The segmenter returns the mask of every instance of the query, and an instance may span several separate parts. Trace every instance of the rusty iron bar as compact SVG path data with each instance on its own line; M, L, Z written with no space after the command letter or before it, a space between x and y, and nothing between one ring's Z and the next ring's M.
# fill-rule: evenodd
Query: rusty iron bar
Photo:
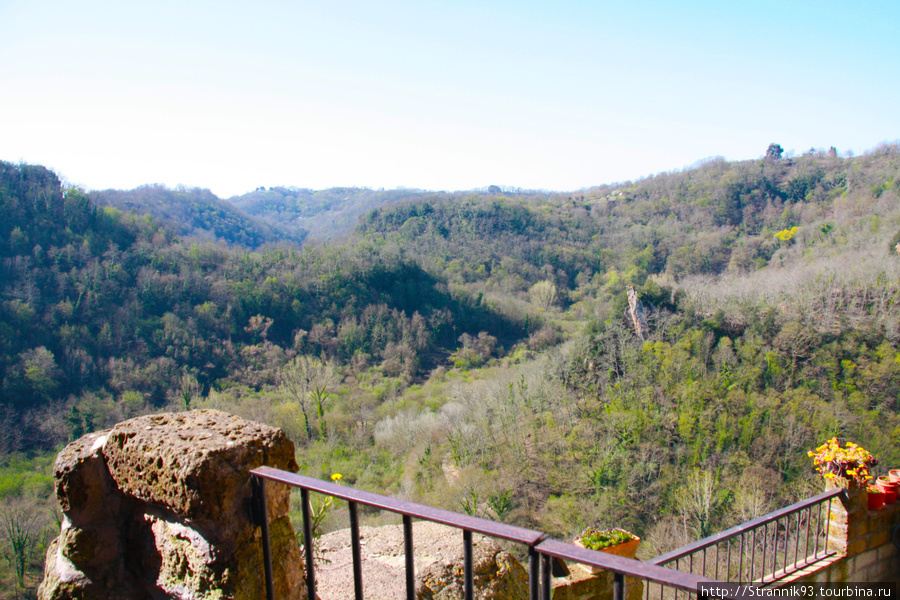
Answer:
M652 564L661 565L667 564L676 558L684 557L724 540L736 537L742 533L757 529L765 523L771 522L786 515L794 513L807 507L822 503L842 494L842 490L831 490L775 511L708 537L692 543L670 552L645 561Z
M529 600L539 600L539 589L540 567L540 558L532 545L529 549Z
M621 573L618 572L614 573L613 590L613 600L625 600L625 576Z
M551 600L552 596L551 584L552 582L552 568L550 555L542 555L541 564L542 577L541 578L541 600Z
M267 600L275 600L274 593L274 580L268 520L265 479L254 476L251 479L252 508L255 523L261 528L261 534L263 545L263 556L266 593Z
M476 533L522 544L531 547L545 537L545 533L493 521L365 491L327 481L263 466L250 472L270 480L332 496L337 498L415 518L447 525L461 529L467 529Z
M679 559L676 558L675 561L675 569L676 571L680 570L678 567ZM678 600L678 591L676 588L675 593L675 600ZM659 587L662 588L662 586Z
M407 600L415 600L415 580L414 557L413 540L412 517L409 515L403 515L404 544L405 558L405 574L406 582Z
M468 530L463 530L464 564L464 600L474 600L474 586L473 563L473 547L472 532Z
M769 538L771 533L771 566L773 575L778 570L779 540L780 528L784 520L787 524L784 528L783 569L784 573L796 571L810 563L808 545L813 508L817 509L819 525L821 526L823 504L828 503L829 521L831 509L831 500L839 496L844 497L844 492L838 489L828 491L757 518L646 561L647 564L666 565L675 564L675 570L679 569L679 559L687 557L689 571L694 572L693 556L702 552L702 570L705 577L707 568L707 549L716 545L717 552L716 559L718 568L718 544L729 541L729 565L730 563L730 541L739 538L741 546L737 580L742 580L745 539L749 538L751 546L748 558L748 581L753 581L757 567L761 570L760 576L765 580L770 561ZM788 563L790 528L791 516L797 514L797 541L793 563ZM804 512L807 516L806 557L798 558L801 516ZM820 558L836 554L826 548L820 556L817 533L813 557ZM761 565L756 565L757 545L757 536L762 533ZM730 581L730 573L725 577ZM714 576L718 578L718 569Z
M818 505L817 521L815 533L814 552L813 556L817 556L819 551L818 549L819 543L819 529L821 528L822 516L822 505ZM808 525L807 537L809 537L809 527ZM826 530L826 545L827 543L827 528Z
M790 518L786 518L786 523L784 529L784 546L783 559L784 569L787 570L788 560L789 543L790 537Z
M626 576L661 584L666 586L696 594L699 583L717 583L714 579L682 572L666 567L604 553L549 539L543 533L368 492L268 467L260 467L250 472L255 477L278 482L300 488L303 513L303 525L307 565L307 588L310 598L315 598L315 580L310 498L310 491L346 500L351 507L351 533L358 548L358 522L355 515L358 503L399 514L403 517L407 599L415 599L415 580L412 529L412 519L417 518L447 525L463 530L465 538L475 533L527 545L529 552L530 600L550 600L553 558L576 562L611 571L624 582ZM354 565L354 582L358 600L362 597L361 568ZM466 576L474 582L473 569Z
M696 593L700 583L717 583L716 580L691 573L674 570L666 567L626 558L603 552L587 549L579 546L550 539L545 539L534 548L539 554L599 568L621 574L625 576L661 584L692 593Z
M756 536L758 529L752 529L751 554L750 561L749 565L750 569L750 577L749 581L754 581L755 563L755 552L757 544L756 540Z
M718 543L715 547L715 560L713 578L718 580L718 575L720 560L720 546Z
M362 565L357 502L349 501L348 505L350 517L351 541L353 563L354 585L354 594L355 600L363 600Z
M314 560L314 541L312 531L312 523L309 490L301 487L301 497L304 541L307 571L307 589L309 598L315 598L315 593L316 587L315 583Z

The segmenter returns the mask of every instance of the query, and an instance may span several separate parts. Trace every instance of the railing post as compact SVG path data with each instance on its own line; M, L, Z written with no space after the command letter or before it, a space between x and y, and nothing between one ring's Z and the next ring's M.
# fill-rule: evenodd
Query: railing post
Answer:
M625 595L624 591L625 583L625 578L624 574L617 572L614 573L613 588L613 600L624 600Z
M274 600L274 580L272 564L270 536L269 532L265 480L256 476L251 476L251 509L255 522L261 529L261 536L263 555L265 583L267 600Z
M304 541L307 566L307 582L308 598L312 599L316 598L316 590L314 566L314 541L313 536L309 490L305 488L301 488L301 498L303 522Z
M472 532L468 530L463 530L464 560L464 600L474 600L474 586L473 563Z
M357 503L352 501L348 501L349 514L350 518L351 540L353 564L354 584L355 600L363 600L361 553Z
M542 589L541 600L551 600L551 592L552 574L551 557L548 555L541 555L541 562L542 578L541 576Z
M408 515L403 515L404 542L405 552L406 584L407 600L415 600L415 581L414 562L413 539L412 518Z
M540 576L540 556L532 545L529 549L529 600L539 600Z

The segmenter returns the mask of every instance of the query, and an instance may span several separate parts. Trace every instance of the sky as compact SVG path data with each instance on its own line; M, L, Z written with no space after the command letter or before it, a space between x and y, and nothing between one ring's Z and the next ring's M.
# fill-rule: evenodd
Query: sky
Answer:
M92 189L128 189L150 183L208 188L222 198L276 185L321 189L337 186L463 190L489 186L568 191L681 169L713 155L739 160L759 158L773 141L798 154L815 147L859 154L900 137L900 1L830 0L631 1L429 0L257 0L253 2L171 0L0 0L0 160L41 164L54 170L67 184Z

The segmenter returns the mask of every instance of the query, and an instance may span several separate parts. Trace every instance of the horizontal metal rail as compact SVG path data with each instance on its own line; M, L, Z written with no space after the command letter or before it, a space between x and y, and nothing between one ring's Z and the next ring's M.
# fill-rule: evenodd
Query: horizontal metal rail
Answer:
M718 583L715 579L675 570L641 561L626 558L603 552L587 549L576 545L549 539L542 542L535 548L540 554L601 568L625 576L661 584L689 592L696 593L700 584Z
M381 495L310 477L262 466L251 471L251 474L273 481L324 494L406 516L452 526L461 529L530 546L533 546L547 535L540 532L429 506Z
M263 531L263 551L268 599L274 600L270 547L265 509L265 480L301 488L308 592L310 599L315 597L315 576L309 498L309 491L328 495L348 501L350 512L355 599L363 600L362 572L359 544L358 519L356 507L360 504L399 514L403 517L405 560L406 598L415 599L412 527L412 518L444 524L462 530L464 551L464 598L474 598L472 558L472 532L517 543L527 546L529 555L529 587L531 600L551 600L552 559L571 561L607 570L614 574L614 600L623 600L625 577L640 579L696 594L699 584L718 582L711 578L588 549L550 539L542 532L496 522L429 506L381 495L268 467L260 467L251 471L256 496L255 509Z
M827 527L831 509L830 500L839 497L845 498L845 491L836 488L772 512L646 561L656 565L674 565L676 569L713 576L717 581L721 575L724 581L757 581L761 583L771 582L801 570L811 564L836 554L823 539L820 548L820 539Z

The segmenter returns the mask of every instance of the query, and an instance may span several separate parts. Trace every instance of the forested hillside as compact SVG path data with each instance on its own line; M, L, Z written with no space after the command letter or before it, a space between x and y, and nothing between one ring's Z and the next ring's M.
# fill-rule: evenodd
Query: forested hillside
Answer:
M174 229L180 234L210 241L219 241L252 249L268 244L283 242L301 243L308 232L300 227L287 227L278 222L267 223L246 214L231 204L218 198L208 190L196 188L180 188L173 190L160 185L145 185L129 191L110 190L96 191L90 194L91 201L101 206L108 206L137 215L150 215L160 223Z
M256 390L278 381L275 371L298 352L363 367L379 364L392 375L414 379L454 350L462 333L514 340L522 331L521 324L476 304L464 294L455 294L412 261L364 244L328 249L271 248L259 254L198 241L186 242L151 218L94 206L80 189L62 189L56 176L42 167L4 164L0 183L3 217L3 292L0 364L5 425L4 452L51 447L77 434L139 410L163 407L180 392L182 380L194 382L202 392L242 385Z
M374 208L401 200L421 197L425 192L407 189L387 190L374 190L363 188L332 188L323 190L283 187L262 187L252 192L229 198L228 202L252 215L271 223L298 228L309 233L314 239L321 240L342 236L352 231L359 216Z
M93 204L86 192L62 188L55 174L41 167L0 163L0 312L2 501L39 513L48 490L48 453L70 438L144 412L211 406L283 427L298 445L303 471L324 479L336 471L354 485L569 536L589 524L629 526L646 539L642 551L653 555L818 491L806 452L834 434L862 443L880 459L883 470L900 467L900 262L900 147L886 146L852 159L821 151L735 163L715 159L679 172L567 194L426 193L386 198L360 217L351 236L322 246L270 246L258 252L189 238L179 226ZM329 213L327 194L282 188L255 193L259 214ZM634 286L645 309L641 333L625 315L627 286ZM347 517L333 510L324 527L339 527Z
M510 313L537 308L563 328L585 318L586 326L565 345L543 354L539 363L499 369L492 381L456 388L454 399L437 411L404 412L378 424L376 441L406 455L407 483L424 495L442 493L448 452L454 465L469 465L460 477L460 507L478 497L480 510L567 536L593 521L627 524L648 535L659 552L798 498L815 488L805 451L834 434L864 443L887 465L900 464L900 258L894 247L900 239L900 207L896 185L900 169L898 147L886 147L852 160L817 151L791 160L776 157L740 163L712 160L689 170L572 195L536 196L525 201L472 196L375 210L360 221L359 232L365 239L402 248L457 285L484 294L485 302ZM649 333L642 341L624 316L626 286L636 285L647 310Z

